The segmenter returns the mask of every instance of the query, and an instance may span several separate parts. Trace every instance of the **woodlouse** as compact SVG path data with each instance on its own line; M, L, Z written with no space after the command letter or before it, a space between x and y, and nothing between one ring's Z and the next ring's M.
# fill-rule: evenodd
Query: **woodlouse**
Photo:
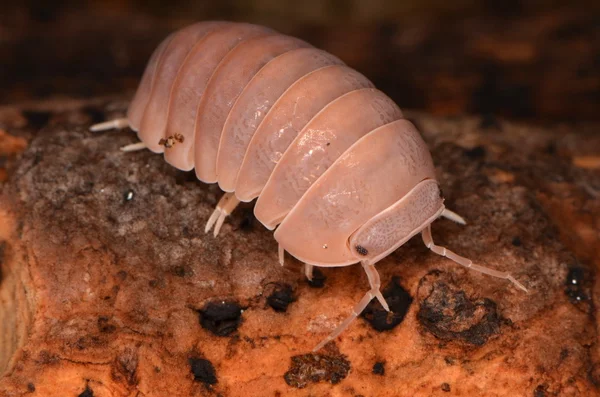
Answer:
M464 224L462 217L445 208L429 151L414 125L404 118L398 106L361 74L345 65L341 60L298 39L280 34L268 28L244 23L200 22L169 35L157 48L151 57L125 119L118 119L91 126L92 131L129 127L138 133L141 142L121 148L127 151L147 148L156 153L164 153L165 160L178 169L195 171L199 181L217 183L225 193L206 225L206 233L213 228L216 237L225 219L238 204L258 198L254 211L258 220L271 230L279 244L279 259L282 266L285 250L305 264L305 274L311 280L313 266L332 267L361 263L368 277L371 288L355 307L351 315L314 349L319 349L342 332L375 297L386 310L390 310L380 291L380 276L373 265L420 232L427 248L464 266L496 277L507 279L526 292L525 288L509 274L473 264L470 260L434 244L431 234L431 223L440 216Z

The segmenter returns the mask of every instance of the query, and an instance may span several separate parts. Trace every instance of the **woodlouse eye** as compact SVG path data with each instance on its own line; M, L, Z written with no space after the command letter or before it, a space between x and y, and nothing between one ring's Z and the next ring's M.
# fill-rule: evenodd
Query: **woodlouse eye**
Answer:
M356 251L359 255L364 256L368 255L368 250L360 245L356 245L355 248Z

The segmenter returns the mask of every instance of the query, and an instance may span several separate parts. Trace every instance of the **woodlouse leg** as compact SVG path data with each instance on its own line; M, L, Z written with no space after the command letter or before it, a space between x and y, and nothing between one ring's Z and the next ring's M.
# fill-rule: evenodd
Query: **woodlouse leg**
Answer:
M113 129L120 129L124 128L129 127L129 122L127 118L120 118L100 123L90 126L90 131L96 132L108 130ZM138 142L136 143L127 145L120 148L120 151L126 152L130 152L142 150L147 148L146 144L142 142Z
M466 225L466 220L462 217L456 213L446 208L445 208L441 214L440 216L448 219L462 225Z
M380 278L378 273L374 266L366 261L362 261L361 263L368 277L371 288L353 309L352 314L348 317L329 335L316 346L313 350L314 353L341 334L358 315L364 310L371 300L376 297L388 312L389 308L379 289L380 289Z
M444 256L453 261L465 267L495 277L509 280L516 286L527 293L529 291L509 273L499 271L475 264L469 259L456 254L444 247L435 245L432 238L431 229L431 225L429 225L421 232L424 243L430 250L439 255Z
M143 142L138 142L136 143L127 145L120 148L121 151L126 152L130 152L142 150L147 148L146 144Z
M313 272L314 266L306 263L304 265L304 271L306 278L310 281L314 280L313 279Z
M235 209L240 202L236 197L234 193L225 193L218 203L216 207L208 221L205 228L205 233L208 233L214 225L215 227L213 233L214 237L217 237L226 217Z
M278 256L279 262L282 267L284 266L284 260L285 252L282 246L280 245L278 245Z
M116 119L96 124L95 124L90 127L90 131L96 132L108 130L113 129L121 129L129 126L128 118L120 118Z

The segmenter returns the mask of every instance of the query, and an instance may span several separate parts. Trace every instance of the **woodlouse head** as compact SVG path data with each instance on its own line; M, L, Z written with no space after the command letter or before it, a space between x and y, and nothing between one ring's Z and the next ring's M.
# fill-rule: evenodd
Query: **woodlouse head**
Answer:
M382 259L403 244L410 238L439 216L444 208L438 182L432 179L425 179L416 186L407 194L396 202L366 222L349 237L348 246L357 260L366 261L373 264Z

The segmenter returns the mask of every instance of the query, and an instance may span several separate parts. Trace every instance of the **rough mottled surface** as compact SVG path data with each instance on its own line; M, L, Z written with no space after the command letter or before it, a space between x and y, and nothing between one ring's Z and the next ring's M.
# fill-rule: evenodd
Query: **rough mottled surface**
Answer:
M217 239L203 233L204 224L220 196L217 188L197 182L191 173L176 171L151 152L121 153L118 148L135 140L130 130L94 134L87 131L90 122L123 114L126 101L94 102L62 101L0 110L0 143L27 141L1 153L6 180L2 182L0 233L3 254L0 290L0 396L247 396L252 395L327 396L465 395L474 396L586 396L599 394L600 369L594 301L600 291L595 275L600 261L600 160L600 139L595 128L583 125L542 128L495 120L493 124L477 118L438 118L410 113L431 148L448 206L469 220L465 227L442 220L434 222L433 239L478 263L510 271L530 289L526 295L508 283L467 270L428 251L416 237L377 265L389 296L406 314L395 327L376 327L377 305L317 356L309 351L347 315L369 286L359 266L323 270L323 288L314 288L303 279L299 263L291 259L281 269L273 236L251 217L251 205L237 209Z

